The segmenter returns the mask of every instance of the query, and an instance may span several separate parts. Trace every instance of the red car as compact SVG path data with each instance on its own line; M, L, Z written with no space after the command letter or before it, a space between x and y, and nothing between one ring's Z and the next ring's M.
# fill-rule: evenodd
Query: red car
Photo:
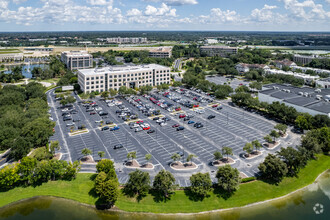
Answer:
M196 107L195 108L200 106L197 104L196 104L192 107Z
M171 127L175 128L181 126L179 124L175 124Z
M194 97L193 100L197 100L197 97Z
M136 122L138 124L143 123L143 121L141 120Z
M183 114L182 114L178 116L180 117L178 118L185 118L187 116Z
M213 107L211 108L215 108L219 106L216 104L211 106Z
M95 115L97 113L95 112L90 112L90 115Z
M179 111L181 110L181 107L179 107L174 110Z
M149 130L151 128L149 127L144 127L143 130Z

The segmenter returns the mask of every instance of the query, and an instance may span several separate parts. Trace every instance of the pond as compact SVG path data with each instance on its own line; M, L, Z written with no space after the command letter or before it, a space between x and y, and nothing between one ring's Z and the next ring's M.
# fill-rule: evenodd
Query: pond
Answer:
M244 219L242 220L262 219L273 220L271 219L307 220L330 219L330 171L321 177L318 182L311 185L307 188L282 199L248 207L242 208L238 208L221 212L215 212L203 214L187 215L161 215L117 212L111 211L103 211L71 201L57 198L43 197L31 199L8 206L4 208L0 209L0 220L64 220L68 219L72 220L111 219L130 220L154 219L161 220L178 219L182 220L189 219L201 220L218 219L229 220Z
M32 78L32 76L31 72L35 67L39 67L43 69L48 68L49 65L47 64L29 64L27 65L21 65L22 67L22 73L25 79L26 78ZM17 65L9 65L11 66L7 66L7 68L8 70L4 72L7 74L11 73L11 70Z

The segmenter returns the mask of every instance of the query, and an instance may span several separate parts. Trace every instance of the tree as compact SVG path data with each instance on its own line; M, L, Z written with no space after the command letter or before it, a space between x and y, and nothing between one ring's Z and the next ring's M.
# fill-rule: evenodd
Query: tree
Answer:
M212 185L212 181L209 173L205 173L205 174L198 172L200 173L194 174L190 177L190 182L191 184L190 188L191 192L197 196L197 197L202 199L206 196L207 196L210 191L211 191Z
M259 165L259 167L258 167L262 174L261 175L264 179L269 180L276 183L280 182L285 175L287 174L288 170L286 164L279 158L272 154L270 154L265 158L264 162Z
M253 150L253 145L250 143L246 143L244 147L243 148L244 152L245 151L249 154L251 154Z
M141 170L136 170L136 171L129 173L129 179L127 183L125 184L124 191L127 194L132 196L137 194L139 198L146 196L149 190L150 186L150 178L149 173L140 171Z
M266 135L264 138L264 139L267 143L271 143L272 141L272 139L270 135Z
M281 150L275 153L280 157L280 159L286 163L288 169L288 173L292 176L294 176L297 174L301 167L305 166L306 162L306 159L304 154L300 151L293 149L295 148L290 147L286 148L281 148Z
M253 82L249 84L249 87L253 89L261 90L262 88L262 83L258 82Z
M256 150L257 151L262 147L261 143L257 140L253 140L252 143L251 143Z
M217 151L213 154L214 156L214 160L217 161L223 159L223 154L222 156L221 152Z
M20 178L20 176L18 172L18 164L11 164L6 166L2 169L0 169L0 190L7 190L14 187L19 182Z
M136 160L136 152L135 151L133 152L129 152L127 155L127 159L131 159L131 161L132 163L135 158Z
M173 175L168 171L164 170L161 170L155 177L153 182L153 186L154 190L164 197L165 197L165 199L169 197L169 194L174 187L175 179Z
M100 151L99 150L98 155L102 161L102 159L105 155L105 152L104 151Z
M108 97L110 93L109 91L105 91L101 93L101 97L105 98L104 99L108 98Z
M175 163L180 160L181 156L177 153L174 153L171 157L171 158Z
M76 102L76 99L72 96L71 95L66 98L67 102L71 104Z
M106 173L102 172L98 174L95 180L95 190L96 192L99 196L101 200L107 204L112 205L114 205L117 200L119 195L119 191L118 189L119 185L118 180L114 179L109 179Z
M189 154L186 160L187 160L188 163L189 161L191 166L192 164L192 159L197 156L193 155L195 154Z
M174 87L178 87L182 86L182 83L178 81L174 81L172 86Z
M121 86L118 91L119 94L122 95L127 94L127 87L125 86Z
M300 115L296 118L295 122L295 126L303 130L306 130L310 128L310 126L306 118L304 117L306 116Z
M55 150L60 150L61 148L60 144L59 146L59 141L51 141L50 146L50 151L53 156L55 154Z
M85 157L92 154L92 151L90 149L86 148L85 148L84 149L83 148L81 152Z
M224 146L222 149L222 154L227 156L227 162L228 160L228 156L231 155L232 156L233 155L232 148Z
M287 130L287 125L283 124L277 124L274 128L278 130L281 135L285 135Z
M146 153L145 158L147 161L148 164L150 160L151 160L152 156L151 154L147 154Z
M113 96L117 95L117 91L111 88L109 91L111 97L115 97Z
M94 92L93 92L89 94L89 98L92 99L94 99L96 96Z
M277 131L273 130L270 132L270 136L273 137L273 143L276 143L276 138L279 138L280 136L280 135Z
M103 172L107 174L112 170L115 170L114 163L109 159L105 159L98 161L98 162L96 166L97 172L99 173Z
M218 186L225 190L226 191L231 193L237 189L241 180L239 171L235 168L233 168L229 165L226 165L222 167L219 167L217 173L216 172L216 177L218 180Z
M33 171L35 168L37 164L37 160L34 158L29 157L25 157L21 159L21 161L18 166L18 173L21 177L19 178L27 185L31 183L33 179Z

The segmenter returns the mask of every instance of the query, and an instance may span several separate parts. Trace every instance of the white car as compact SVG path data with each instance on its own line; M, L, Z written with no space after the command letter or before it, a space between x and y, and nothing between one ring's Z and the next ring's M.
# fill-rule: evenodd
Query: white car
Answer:
M167 125L167 123L166 122L162 122L160 125L161 127L162 125L162 127Z
M143 128L139 127L137 127L136 129L135 127L135 132L138 132L143 131Z
M60 110L63 112L70 111L66 108L64 109Z
M162 118L160 119L159 119L155 122L158 123L162 123L164 120Z
M98 107L94 109L96 110L94 111L100 111L104 110L100 107Z
M107 106L109 107L114 106L114 103L108 103Z
M68 127L73 126L76 124L72 122L73 123L69 123L65 125Z

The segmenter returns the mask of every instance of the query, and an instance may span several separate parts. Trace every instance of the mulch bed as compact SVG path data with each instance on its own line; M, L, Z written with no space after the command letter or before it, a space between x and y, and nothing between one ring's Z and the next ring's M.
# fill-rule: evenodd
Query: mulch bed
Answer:
M196 169L197 167L198 166L194 163L184 163L183 165L183 163L179 161L177 162L170 163L172 164L170 166L175 169L183 169L181 170L188 169Z
M236 162L231 158L229 156L227 160L227 158L224 158L220 160L213 161L212 164L214 166L223 166L227 164L232 164Z
M247 159L251 159L256 157L262 154L260 151L255 151L250 154L245 154L245 156Z
M83 163L95 163L95 162L91 155L89 155L84 157L81 159L82 164Z
M277 147L279 143L280 142L270 143L267 142L267 143L262 144L269 149L273 149Z
M148 169L152 169L154 168L153 164L149 163L141 165L135 160L131 161L129 161L125 163L125 167L126 166L130 168L137 168Z

